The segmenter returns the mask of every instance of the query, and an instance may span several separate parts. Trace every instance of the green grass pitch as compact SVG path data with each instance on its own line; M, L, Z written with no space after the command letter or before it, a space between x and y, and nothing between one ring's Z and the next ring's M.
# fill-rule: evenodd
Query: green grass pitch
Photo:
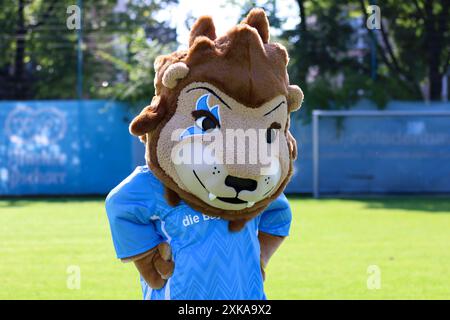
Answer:
M300 198L290 199L294 214L291 234L272 259L267 269L266 293L269 299L450 299L450 199L441 198L401 197L402 198L358 199L347 200L327 199L317 200ZM137 272L132 265L119 262L115 258L102 199L66 199L10 200L0 200L0 299L141 299ZM81 273L81 289L67 289L69 266L79 266ZM367 280L371 275L367 268L373 265L380 269L380 289L368 289Z

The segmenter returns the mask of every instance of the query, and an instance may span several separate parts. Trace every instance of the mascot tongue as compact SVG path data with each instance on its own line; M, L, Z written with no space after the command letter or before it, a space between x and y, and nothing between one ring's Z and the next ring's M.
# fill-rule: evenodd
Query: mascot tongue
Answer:
M130 132L146 143L146 161L154 174L167 187L166 198L170 204L175 205L182 199L193 208L203 213L235 221L233 229L240 229L246 221L256 216L281 194L290 178L296 153L296 143L289 131L289 114L300 107L303 95L299 87L290 84L287 72L288 54L282 45L269 42L269 22L263 10L254 8L242 23L234 27L224 36L217 38L213 21L210 17L200 17L193 26L190 34L189 49L158 57L155 62L155 95L150 106L146 107L131 123ZM278 154L272 156L271 161L277 164L278 172L261 174L258 165L238 165L225 163L200 165L187 163L174 163L173 156L183 145L199 153L205 145L203 141L195 142L195 137L207 137L213 133L225 134L229 130L243 130L253 128L265 133L264 143L270 146L275 138L279 144ZM256 143L252 141L236 152L257 153ZM175 135L178 139L173 139L174 131L182 129L182 134Z

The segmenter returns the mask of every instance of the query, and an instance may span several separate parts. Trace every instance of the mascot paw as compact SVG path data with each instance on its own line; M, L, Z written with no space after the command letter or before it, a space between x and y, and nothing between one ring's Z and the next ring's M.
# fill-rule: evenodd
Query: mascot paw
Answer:
M172 259L171 249L169 243L163 242L151 250L145 255L143 257L136 260L134 262L137 268L141 275L150 287L154 289L158 289L162 288L165 284L166 280L172 275L174 268L174 263Z

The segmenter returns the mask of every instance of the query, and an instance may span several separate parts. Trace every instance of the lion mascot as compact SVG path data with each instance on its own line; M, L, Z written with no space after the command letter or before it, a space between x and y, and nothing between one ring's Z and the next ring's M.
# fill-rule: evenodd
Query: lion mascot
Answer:
M130 131L146 145L146 166L139 167L110 193L105 202L117 256L123 261L133 261L140 273L144 299L266 299L263 286L265 265L289 232L292 215L288 201L283 191L291 176L296 155L296 143L289 131L289 114L300 107L304 96L298 86L290 85L287 72L288 54L283 45L269 42L269 22L263 10L254 8L241 23L235 26L224 36L216 37L214 24L211 17L201 16L190 30L189 49L158 57L155 62L155 95L150 104L131 122Z

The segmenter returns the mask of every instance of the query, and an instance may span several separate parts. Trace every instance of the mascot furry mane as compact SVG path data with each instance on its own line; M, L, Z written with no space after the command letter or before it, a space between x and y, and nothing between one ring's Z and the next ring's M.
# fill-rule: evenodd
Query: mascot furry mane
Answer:
M146 145L146 161L153 173L166 186L166 198L170 205L177 205L180 198L193 208L208 215L221 217L228 220L247 221L263 211L284 189L292 173L293 161L296 157L296 143L289 131L289 114L299 108L304 95L298 86L290 85L287 72L288 54L282 45L269 42L269 22L263 10L254 8L243 21L221 37L217 37L212 17L203 16L196 21L191 30L188 50L175 52L157 58L155 62L155 95L150 104L130 124L130 133L141 138ZM275 173L261 174L261 164L238 163L176 164L173 159L174 152L187 145L194 151L199 147L205 147L205 142L194 142L196 136L204 137L213 132L224 133L227 129L244 130L253 128L267 132L267 144L272 142L271 136L276 134L279 141L279 152L270 159L278 168ZM235 157L245 150L253 154L256 143L246 142L245 147L236 150ZM174 134L177 130L181 133L173 140Z

